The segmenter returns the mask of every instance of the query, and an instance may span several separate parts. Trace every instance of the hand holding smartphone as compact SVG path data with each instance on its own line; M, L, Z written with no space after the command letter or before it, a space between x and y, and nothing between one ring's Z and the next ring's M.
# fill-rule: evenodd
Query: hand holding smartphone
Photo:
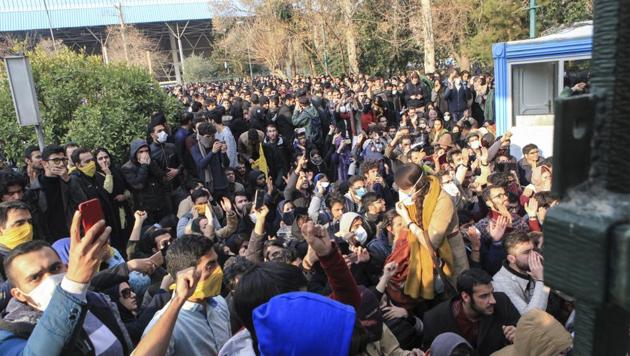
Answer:
M102 210L101 205L98 199L92 199L79 204L78 209L80 211L81 215L83 231L86 232L93 226L101 220L104 220L104 215ZM97 236L101 234L105 228L103 224L103 228L97 232Z

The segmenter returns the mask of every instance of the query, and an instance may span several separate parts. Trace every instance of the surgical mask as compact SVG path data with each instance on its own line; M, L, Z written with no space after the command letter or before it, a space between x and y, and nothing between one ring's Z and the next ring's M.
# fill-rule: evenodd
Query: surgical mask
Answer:
M0 244L4 245L10 250L12 250L19 245L25 242L31 241L33 237L33 226L29 223L22 224L22 225L6 229L4 233L0 237Z
M355 195L360 198L362 198L367 192L365 188L363 187L355 190Z
M157 141L160 143L165 143L167 140L168 136L167 132L163 131L162 131L158 133L157 137Z
M392 94L395 95L397 94L397 90L392 90Z
M321 184L322 188L326 189L330 186L330 182L322 182Z
M478 140L474 141L469 143L469 144L472 149L476 149L475 150L480 148L481 144L482 143Z
M214 297L220 294L223 278L223 272L221 267L216 267L210 276L210 277L205 280L200 280L197 285L195 290L189 299L205 299L209 298Z
M37 287L33 289L30 293L26 294L33 302L38 310L45 311L51 300L56 288L61 282L65 275L65 273L58 273L60 274L51 275L42 281Z
M450 121L451 117L446 115L444 117L444 121Z
M404 204L402 205L409 206L414 205L413 196L413 194L408 194L401 191L399 191L399 201L400 201Z
M248 215L251 221L255 224L257 220L256 214L255 213L251 213Z
M457 186L454 182L450 182L448 183L447 183L442 186L443 190L449 194L450 196L455 197L459 195L459 190Z
M91 161L82 167L78 167L79 170L87 176L89 177L93 177L95 175L96 171L96 163L93 161Z
M354 231L355 240L356 239L361 245L364 245L367 240L368 236L367 232L362 226L358 228Z
M461 79L455 79L454 82L455 85L458 86L460 85L461 81Z

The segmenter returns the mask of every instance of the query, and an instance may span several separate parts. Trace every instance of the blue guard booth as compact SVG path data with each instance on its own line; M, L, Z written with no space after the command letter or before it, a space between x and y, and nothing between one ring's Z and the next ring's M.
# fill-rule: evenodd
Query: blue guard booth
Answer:
M539 147L545 157L551 156L553 144L554 100L562 91L572 87L579 82L588 82L590 75L592 44L592 21L575 24L538 38L493 44L495 87L495 102L497 133L502 134L508 130L513 133L511 154L518 158L522 156L521 148L526 144L534 143Z

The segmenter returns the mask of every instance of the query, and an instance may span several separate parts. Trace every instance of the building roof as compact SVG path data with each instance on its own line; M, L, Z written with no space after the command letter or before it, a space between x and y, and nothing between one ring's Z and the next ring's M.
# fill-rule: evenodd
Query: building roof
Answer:
M213 18L209 0L0 0L0 32L26 31L31 30L51 28L55 29L115 25L120 23L118 5L120 4L124 21L128 24L209 19ZM46 7L51 18L49 23Z
M592 38L593 34L593 25L592 21L583 21L585 22L580 22L564 27L552 30L543 35L543 36L531 39L521 40L507 42L508 45L517 44L532 44L553 41L571 40L585 38Z

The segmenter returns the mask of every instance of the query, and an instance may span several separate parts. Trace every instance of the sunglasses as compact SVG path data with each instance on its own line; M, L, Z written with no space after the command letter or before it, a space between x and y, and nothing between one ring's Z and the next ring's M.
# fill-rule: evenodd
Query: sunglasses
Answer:
M132 293L132 289L130 288L124 288L124 289L120 291L120 296L121 294L122 298L126 299L130 298Z

